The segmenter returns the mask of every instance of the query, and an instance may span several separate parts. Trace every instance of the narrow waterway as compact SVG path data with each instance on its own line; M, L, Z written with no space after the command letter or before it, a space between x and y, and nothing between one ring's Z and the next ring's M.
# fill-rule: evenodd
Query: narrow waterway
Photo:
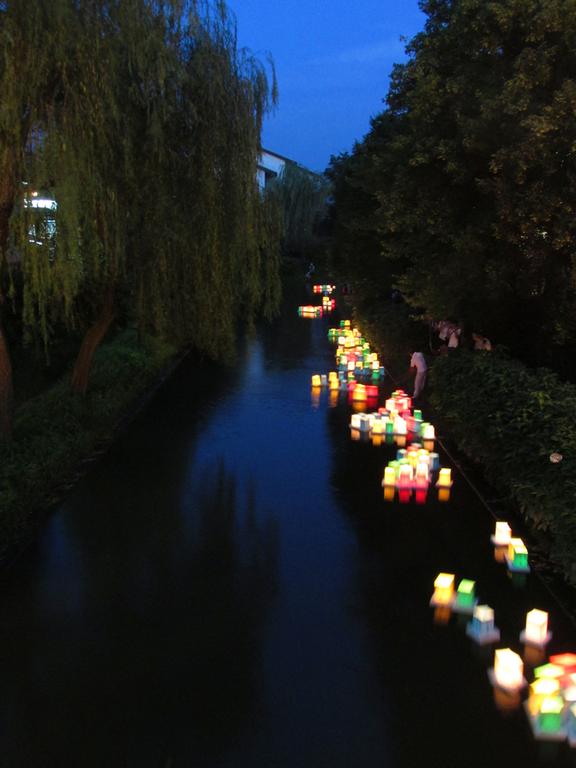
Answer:
M188 358L108 452L91 469L51 519L41 535L4 576L0 594L0 717L2 766L33 768L247 768L498 767L576 764L576 749L534 741L523 709L495 694L487 675L494 649L479 649L465 636L466 617L444 620L428 607L434 579L440 570L476 580L480 598L494 607L504 646L522 650L518 638L527 609L549 610L553 639L549 651L576 650L576 630L535 576L513 580L493 557L491 516L456 473L451 502L439 505L431 492L427 505L384 503L380 484L383 468L396 449L351 441L348 426L350 411L345 395L332 404L327 393L313 403L309 387L311 373L332 370L334 350L325 337L331 321L297 318L297 295L288 302L280 320L243 342L237 363L226 370Z

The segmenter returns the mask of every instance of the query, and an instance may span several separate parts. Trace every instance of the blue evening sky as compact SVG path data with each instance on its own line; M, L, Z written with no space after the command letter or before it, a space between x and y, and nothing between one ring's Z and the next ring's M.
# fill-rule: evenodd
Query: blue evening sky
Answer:
M409 39L423 28L425 18L416 0L288 0L228 0L228 6L237 18L239 45L250 49L262 60L268 51L275 62L279 84L280 98L276 112L267 118L263 133L263 146L297 161L313 170L324 171L331 155L351 150L355 140L360 140L369 131L369 118L382 110L392 65L405 60L403 36Z

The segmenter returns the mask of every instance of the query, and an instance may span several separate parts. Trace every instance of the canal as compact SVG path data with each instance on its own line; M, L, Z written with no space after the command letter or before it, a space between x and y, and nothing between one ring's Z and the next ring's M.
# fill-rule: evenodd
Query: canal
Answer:
M440 505L431 493L425 505L384 503L380 483L384 467L396 449L350 440L350 409L345 397L334 404L325 392L316 403L311 399L310 374L332 370L334 350L325 337L331 321L299 319L295 307L300 297L291 297L280 319L241 342L236 363L223 370L189 357L64 501L35 541L3 576L0 594L0 715L2 766L32 768L256 768L488 767L576 765L575 752L564 743L535 742L522 707L495 692L487 679L494 648L478 648L465 634L466 618L437 615L429 605L434 579L441 570L476 580L480 600L493 606L504 646L523 651L518 638L527 611L535 607L549 611L553 637L549 652L576 650L576 628L536 575L514 580L493 556L491 516L457 471L451 501Z

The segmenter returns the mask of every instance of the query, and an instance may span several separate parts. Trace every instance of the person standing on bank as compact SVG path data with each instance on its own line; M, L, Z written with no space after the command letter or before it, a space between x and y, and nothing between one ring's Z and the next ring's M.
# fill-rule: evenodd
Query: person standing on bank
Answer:
M419 398L426 384L427 370L427 364L423 352L413 352L410 362L410 367L416 370L413 395L413 399Z

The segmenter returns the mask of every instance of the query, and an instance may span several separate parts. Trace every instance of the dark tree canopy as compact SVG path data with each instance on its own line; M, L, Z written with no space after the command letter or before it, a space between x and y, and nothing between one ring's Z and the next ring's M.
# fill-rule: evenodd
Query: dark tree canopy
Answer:
M436 319L455 316L525 353L524 340L537 347L576 341L576 277L574 254L576 227L576 5L570 0L430 0L420 4L427 16L426 28L408 44L409 62L395 66L384 112L373 121L371 131L348 158L333 163L331 171L346 181L332 214L343 228L370 232L371 248L366 277L382 277L386 260L393 271L393 280L413 305ZM352 276L365 257L350 250L345 257ZM358 190L360 196L352 202L348 190Z
M238 46L234 22L222 1L193 2L141 0L34 0L10 0L0 6L0 83L3 95L0 105L0 296L13 296L24 334L48 345L55 325L88 332L76 388L85 391L92 353L115 317L122 317L145 331L193 345L213 356L231 349L238 321L263 310L270 316L278 304L278 224L269 205L258 194L255 173L262 119L276 97L275 81L270 88L264 65ZM0 402L9 399L9 358L0 363ZM38 190L55 201L55 211L36 209L32 196Z

